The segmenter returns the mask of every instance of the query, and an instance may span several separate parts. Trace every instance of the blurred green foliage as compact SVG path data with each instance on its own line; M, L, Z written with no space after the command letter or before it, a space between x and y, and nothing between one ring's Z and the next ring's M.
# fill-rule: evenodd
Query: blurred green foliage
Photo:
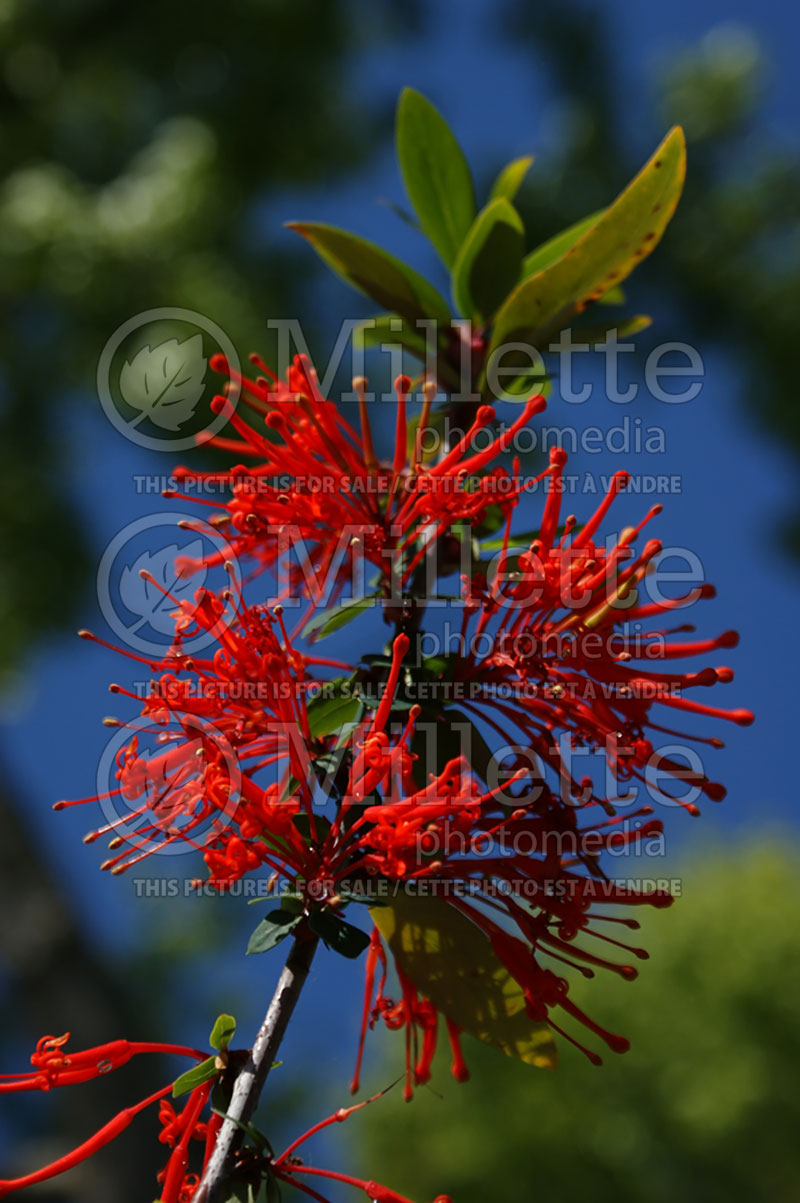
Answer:
M684 896L668 911L643 915L642 943L652 955L633 985L606 973L574 987L575 999L600 1022L631 1037L632 1049L596 1070L563 1040L558 1040L561 1062L556 1072L535 1070L464 1038L473 1079L461 1087L447 1075L447 1053L442 1051L432 1090L421 1088L409 1106L394 1091L353 1120L346 1135L358 1149L359 1164L420 1201L446 1190L456 1203L484 1203L488 1199L592 1199L599 1203L673 1203L677 1199L708 1203L791 1203L800 1194L800 1166L794 1149L800 1114L795 1068L800 1052L800 931L795 920L800 904L800 848L776 840L695 859L682 877ZM386 1077L393 1075L403 1056L398 1035L384 1063ZM380 1031L371 1040L390 1044L394 1036ZM380 1084L373 1070L367 1089Z
M415 0L269 0L229 0L224 7L187 1L121 4L116 0L10 0L0 6L0 359L0 488L5 550L0 577L0 662L7 670L33 637L64 623L87 576L79 524L69 510L62 445L76 404L96 404L93 375L101 349L118 324L141 310L164 304L190 307L218 321L239 347L262 346L267 315L296 311L309 268L305 256L279 250L263 228L263 208L278 189L325 185L363 160L391 119L391 107L359 105L345 73L356 55L415 28Z
M612 18L599 4L576 0L542 0L535 6L512 0L507 10L515 48L530 47L531 69L546 76L554 94L551 112L558 124L558 148L538 158L517 199L526 227L540 240L606 202L635 167L642 152L673 121L684 125L688 144L688 172L682 199L660 252L637 270L635 304L656 315L653 338L689 340L706 354L716 345L732 357L739 386L731 398L731 421L738 405L777 440L783 452L800 459L800 412L795 399L794 333L800 323L800 149L796 139L787 145L768 131L763 106L769 83L769 65L754 35L744 27L724 23L711 29L698 43L650 67L654 85L651 105L638 91L634 130L639 148L629 152L631 116L624 90L627 77ZM800 492L784 516L785 543L796 554L800 553ZM647 334L635 342L644 355L652 344Z

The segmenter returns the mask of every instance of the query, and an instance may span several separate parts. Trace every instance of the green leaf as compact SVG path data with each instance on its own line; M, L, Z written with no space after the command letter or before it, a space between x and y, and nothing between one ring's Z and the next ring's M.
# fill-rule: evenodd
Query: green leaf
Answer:
M524 245L524 228L521 218L508 200L499 198L489 202L475 220L458 254L453 270L453 294L456 305L464 316L475 318L482 326L489 320L519 279Z
M324 815L314 815L313 828L311 817L308 813L302 812L292 816L292 824L306 842L321 842L331 829L331 823ZM302 913L296 911L293 913Z
M209 1046L219 1051L228 1047L233 1036L236 1030L236 1021L232 1016L225 1014L220 1014L216 1020L209 1038Z
M685 141L681 127L674 127L652 158L605 213L560 257L524 280L513 292L497 316L488 356L504 344L529 338L536 344L543 343L550 333L567 325L571 317L628 275L658 243L677 205L685 173Z
M246 951L247 955L259 954L270 950L286 937L295 928L302 918L302 915L294 915L287 911L277 909L272 911L257 925L250 937Z
M371 297L386 309L393 310L413 323L419 319L433 318L445 324L449 323L450 313L446 303L437 290L420 275L401 261L363 238L325 223L305 222L289 222L288 227L307 239L325 262L356 289Z
M625 303L626 297L625 291L621 286L617 285L604 292L602 296L598 298L598 304L609 305L621 305Z
M421 228L448 267L452 267L462 243L474 219L476 210L474 186L468 163L448 124L431 103L414 89L406 88L401 95L397 112L396 137L398 159L409 199L417 215Z
M316 634L318 638L323 638L348 624L366 610L375 608L377 599L381 596L378 592L373 592L362 597L350 599L333 608L321 611L313 616L305 626L302 632L302 638L309 638L312 634Z
M452 678L452 669L454 661L454 655L451 653L444 653L423 657L422 662L423 673L426 678L443 678L447 673L447 679Z
M425 334L425 329L410 325L407 321L396 314L381 314L368 319L353 330L353 341L355 347L364 349L387 346L399 345L424 363L427 356L427 344Z
M583 342L593 344L603 343L610 332L615 331L618 339L631 338L652 325L652 319L647 315L635 315L623 320L618 319L582 327L574 327L573 332L575 343Z
M268 1175L265 1181L265 1195L266 1203L281 1203L281 1193L279 1184L276 1178L272 1175Z
M398 894L387 906L371 909L370 914L399 965L421 993L460 1028L505 1053L536 1067L555 1068L557 1051L548 1024L532 1021L526 1014L523 990L494 954L488 939L467 917L440 898Z
M201 1085L215 1076L218 1072L215 1056L211 1056L178 1077L173 1084L172 1097L177 1098Z
M503 198L509 201L513 201L527 173L534 161L534 156L525 156L512 161L504 167L498 175L492 187L489 200Z
M596 225L606 210L599 210L571 225L552 237L528 254L523 261L522 273L525 278L540 272L563 257L579 240L586 233Z
M309 925L314 932L322 938L326 945L334 951L350 959L356 959L369 946L370 938L363 930L348 923L330 911L316 911L309 917Z
M310 734L315 739L334 733L340 733L345 727L350 728L359 722L364 710L362 698L352 693L329 695L319 694L308 703L307 711Z
M430 375L438 377L442 384L457 388L459 384L459 373L448 360L446 355L449 324L436 323L432 336L428 334L425 327L413 325L396 314L381 314L369 319L353 331L354 346L358 349L378 348L399 346L424 365Z

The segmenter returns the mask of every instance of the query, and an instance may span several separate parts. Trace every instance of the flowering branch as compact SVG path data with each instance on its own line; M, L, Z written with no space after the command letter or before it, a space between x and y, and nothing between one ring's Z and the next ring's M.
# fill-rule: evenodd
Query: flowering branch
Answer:
M226 1115L218 1134L215 1146L194 1197L194 1203L219 1203L224 1197L224 1190L230 1177L234 1158L241 1140L243 1126L248 1123L255 1109L309 971L318 943L316 935L297 936L293 942L275 991L246 1063L237 1076Z
M498 426L492 370L500 353L536 349L599 298L608 299L658 240L677 202L684 171L683 135L676 129L614 204L526 255L523 225L511 202L531 159L509 164L479 213L468 164L444 120L421 95L406 90L398 114L398 157L416 218L450 271L459 320L422 276L364 240L323 223L292 224L339 274L387 308L401 347L425 363L416 415L410 377L397 375L393 453L384 462L376 456L363 375L352 382L359 405L359 430L325 397L309 359L298 354L282 380L256 355L252 379L219 353L209 365L228 379L210 407L231 429L206 441L233 458L228 471L174 470L187 492L164 495L210 505L228 548L205 557L175 556L173 581L222 564L231 577L226 589L171 590L146 568L139 574L173 606L174 640L162 656L126 655L152 674L147 694L110 686L142 707L138 720L105 720L131 734L117 749L107 793L56 803L56 809L101 801L115 816L87 833L85 843L109 840L103 869L117 875L181 844L204 855L210 887L223 892L247 873L262 872L273 905L250 936L247 954L265 954L292 933L295 939L253 1047L228 1054L236 1020L220 1014L209 1037L212 1056L182 1046L120 1042L67 1054L64 1037L44 1036L32 1058L33 1072L0 1077L0 1094L83 1083L142 1053L172 1052L196 1062L176 1080L118 1115L75 1150L40 1170L0 1182L0 1196L47 1179L81 1162L156 1103L169 1160L158 1176L161 1203L214 1203L274 1196L281 1181L325 1203L303 1176L349 1185L376 1203L410 1203L377 1181L306 1164L296 1151L310 1136L365 1105L355 1104L312 1126L279 1156L250 1122L321 941L350 960L367 951L364 1001L353 1093L358 1089L365 1037L378 1022L405 1032L404 1098L428 1080L443 1019L457 1081L470 1076L460 1039L466 1033L534 1067L555 1067L554 1031L599 1065L602 1057L571 1033L576 1024L617 1054L629 1048L626 1036L604 1029L574 1001L564 968L590 978L601 968L632 981L647 950L617 937L639 928L637 919L605 913L606 905L667 907L667 890L609 876L600 855L640 849L663 831L650 803L627 810L640 788L662 805L697 815L696 796L721 801L725 792L693 753L688 770L661 735L721 747L721 740L673 729L676 712L750 725L752 713L696 701L693 692L733 680L727 665L677 669L671 663L735 647L736 632L689 641L675 611L714 594L707 582L679 597L647 589L663 547L656 538L636 542L662 506L607 540L599 532L631 477L617 470L584 520L562 512L567 451L556 445L541 472L523 472L521 436L545 406L543 368L514 359L515 418ZM362 654L358 666L314 654L316 645L374 604L395 636L380 654ZM272 575L280 592L269 602L246 600L235 561ZM517 532L514 512L539 485L545 496L536 528ZM457 605L457 622L422 631L428 601ZM341 916L356 901L369 906L372 934ZM408 325L439 326L433 357ZM597 753L605 770L578 776L579 757ZM230 491L220 503L197 496L205 480ZM460 595L439 595L438 582L458 573ZM455 393L463 365L477 386ZM204 535L207 523L181 520L180 527ZM390 953L400 993L390 997Z

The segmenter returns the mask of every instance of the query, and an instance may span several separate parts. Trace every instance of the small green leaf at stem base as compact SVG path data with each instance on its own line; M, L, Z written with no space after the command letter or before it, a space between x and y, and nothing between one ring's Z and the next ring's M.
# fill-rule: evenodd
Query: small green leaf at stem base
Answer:
M177 1098L201 1085L213 1077L219 1072L216 1063L216 1056L211 1056L178 1077L173 1084L172 1097Z
M236 1021L231 1015L225 1014L220 1014L216 1021L209 1037L209 1044L211 1048L220 1051L227 1048L236 1030Z

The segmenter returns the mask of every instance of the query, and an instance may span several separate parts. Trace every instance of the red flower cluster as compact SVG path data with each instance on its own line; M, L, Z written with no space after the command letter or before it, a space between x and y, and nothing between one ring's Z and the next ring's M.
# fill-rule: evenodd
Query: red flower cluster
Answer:
M224 1118L216 1109L203 1119L213 1089L228 1061L228 1052L217 1057L218 1072L188 1092L184 1105L176 1107L167 1097L174 1091L172 1082L117 1114L85 1142L48 1165L17 1178L0 1180L0 1197L43 1182L77 1166L120 1135L139 1113L158 1103L159 1141L171 1149L167 1163L158 1176L160 1195L158 1203L189 1203L194 1198ZM94 1079L125 1065L133 1056L149 1053L184 1056L199 1062L207 1059L202 1052L179 1045L131 1042L119 1040L75 1053L65 1051L69 1033L59 1037L46 1036L40 1039L31 1060L33 1072L0 1076L0 1093L48 1090ZM409 1199L376 1182L306 1164L296 1152L305 1141L333 1123L342 1122L381 1096L342 1109L311 1127L276 1157L249 1148L240 1153L237 1172L256 1186L266 1177L294 1185L301 1193L325 1203L324 1197L301 1180L306 1176L326 1179L358 1188L374 1203L411 1203ZM190 1169L193 1141L202 1147L202 1159L195 1169ZM451 1203L448 1197L440 1194L433 1203Z
M734 672L728 667L704 667L698 671L671 671L669 662L735 647L739 636L732 630L712 639L687 641L679 637L695 629L688 623L665 629L663 622L672 612L714 595L713 587L704 583L679 598L647 599L647 576L662 547L652 538L637 552L633 546L643 527L662 510L656 505L637 526L625 529L610 548L596 542L597 533L616 496L627 486L627 472L616 473L600 506L581 528L572 515L560 526L565 452L552 451L548 494L538 536L519 554L514 572L508 572L510 523L492 582L481 576L463 582L464 609L459 650L451 669L455 681L479 683L460 704L494 729L507 742L523 748L554 769L570 797L597 801L608 810L610 803L593 795L591 778L575 781L564 750L601 750L617 781L637 778L658 801L682 805L691 815L700 813L694 802L686 802L664 789L664 778L672 777L718 802L726 791L702 772L658 753L647 731L721 748L718 738L704 739L665 726L650 717L656 706L749 726L754 717L748 709L725 710L686 698L686 692L732 681Z
M216 887L263 867L304 900L305 908L338 910L362 881L436 879L453 888L446 902L463 912L524 992L527 1014L561 1031L552 1014L558 1008L619 1051L627 1041L598 1027L568 997L567 981L541 962L544 956L589 974L603 966L632 979L637 970L592 951L595 939L642 958L644 954L599 930L597 908L610 903L668 905L667 894L616 886L599 868L602 852L636 846L662 830L648 803L620 816L611 797L572 770L569 753L600 748L619 779L637 778L644 785L657 758L656 800L676 801L661 783L669 774L717 799L725 792L702 772L658 756L645 730L676 734L649 718L654 704L747 723L749 711L724 711L685 699L683 691L732 679L727 667L690 672L656 672L652 662L732 647L736 636L686 644L659 627L665 613L712 591L703 585L687 598L649 603L642 597L644 577L661 548L654 539L635 552L635 540L659 506L607 547L597 542L598 530L628 477L616 473L604 501L581 528L572 515L560 524L565 453L555 450L546 471L548 492L539 533L509 567L512 511L523 487L516 468L505 498L506 534L494 577L465 580L461 648L445 669L451 682L472 686L459 704L514 750L510 780L487 790L462 754L421 785L411 747L420 708L414 705L396 730L395 697L410 639L397 635L380 703L351 738L352 755L332 820L318 816L314 758L333 754L336 737L313 735L306 700L317 667L343 665L299 654L284 626L281 610L236 603L233 622L222 621L231 598L200 591L193 604L176 605L176 637L144 704L143 717L163 733L156 753L141 751L138 734L118 755L118 795L137 808L86 837L110 834L113 856L104 866L118 873L166 844L182 841L201 849ZM332 539L352 505L366 505L380 564L390 525L403 529L399 541L413 544L433 521L435 539L455 522L478 520L495 494L487 488L400 491L411 476L441 482L481 471L542 404L534 397L506 434L470 456L469 443L494 414L481 406L469 434L432 467L422 467L418 438L410 463L405 460L407 379L398 380L397 452L391 470L381 471L374 454L362 386L360 440L320 395L314 373L299 359L286 382L241 380L242 389L280 442L258 435L231 410L230 417L260 463L247 483L237 468L226 478L234 493L227 514L240 550L268 562L276 547L271 534L280 507L287 506L329 564ZM377 965L385 955L374 937L369 954L364 1030L379 1017L422 1038L418 1058L407 1058L407 1086L426 1079L436 1042L437 1011L401 970L401 1002L387 998L384 978L372 1003ZM307 476L312 470L333 477L337 501L253 486L281 468ZM219 641L210 658L185 655L181 643L203 629ZM343 485L345 476L384 483L360 496ZM465 1071L455 1026L447 1022L458 1077ZM407 584L429 540L427 535L401 578ZM429 420L432 391L428 390L419 429Z
M121 1111L81 1145L45 1167L14 1179L0 1180L0 1196L41 1182L65 1172L88 1158L122 1133L139 1113L158 1103L162 1125L161 1139L172 1149L167 1164L159 1176L162 1186L160 1203L188 1203L198 1181L197 1176L188 1172L188 1147L191 1139L205 1140L206 1150L214 1146L214 1121L200 1125L199 1118L213 1087L210 1081L200 1085L190 1093L182 1109L178 1112L165 1099L172 1091L172 1081L139 1102ZM184 1046L158 1043L137 1043L119 1040L75 1053L66 1050L69 1033L59 1037L45 1036L38 1043L31 1060L33 1072L0 1076L0 1093L51 1089L87 1081L123 1067L133 1056L147 1053L177 1055L199 1062L205 1059L205 1053Z
M605 544L598 533L628 474L617 472L602 502L584 525L561 514L566 454L558 449L535 481L491 465L545 402L534 396L499 437L489 430L495 411L480 405L468 432L432 463L421 454L436 388L427 385L415 437L409 438L408 378L398 378L395 451L391 464L380 464L375 454L363 379L355 382L361 422L357 433L321 395L314 371L299 357L283 382L260 363L264 376L235 380L262 429L243 420L226 396L215 399L242 439L215 439L218 447L256 462L213 476L232 492L220 518L234 553L281 574L285 550L302 542L313 569L312 580L295 565L284 578L285 593L317 603L331 574L333 602L359 562L379 568L383 596L420 606L418 570L430 550L457 524L479 529L496 505L506 526L494 571L464 576L459 651L423 661L422 676L451 689L478 735L489 731L502 750L476 773L465 746L422 780L416 738L423 710L414 698L409 635L400 628L381 668L359 669L301 651L279 605L246 605L237 593L199 590L192 602L175 602L175 639L159 661L133 656L154 674L140 713L129 740L117 751L115 787L100 799L123 810L85 838L111 837L105 868L118 874L155 852L184 845L203 854L213 886L223 890L248 872L264 871L274 889L293 893L297 922L331 921L352 899L385 902L387 886L409 894L422 883L435 885L444 922L457 922L501 977L511 979L531 1026L547 1023L599 1065L601 1058L562 1026L577 1024L618 1053L628 1040L601 1027L572 1001L562 965L587 977L604 968L630 980L647 952L609 933L639 928L636 919L605 914L606 906L670 905L667 891L616 883L602 868L603 854L636 849L663 830L649 802L631 809L619 782L632 780L655 800L697 813L696 802L677 795L673 782L717 800L725 793L697 764L685 766L653 745L656 734L689 738L659 721L662 709L749 724L751 712L703 705L685 694L733 679L729 668L673 669L672 661L734 647L736 634L686 642L687 623L667 628L670 613L714 592L704 583L682 598L649 600L646 580L662 547L653 538L637 549L637 538L661 507ZM440 1010L376 926L369 943L361 1037L353 1089L357 1088L367 1030L379 1022L406 1032L406 1096L428 1078L437 1045ZM212 1149L218 1119L200 1120L209 1095L204 1085L179 1112L159 1092L112 1122L101 1144L148 1103L159 1100L163 1140L173 1151L163 1176L163 1203L184 1203L197 1186L187 1156L193 1140ZM380 679L381 691L349 734L315 722L312 698L328 669L346 670L352 683ZM297 1176L316 1175L351 1184L382 1203L408 1203L378 1184L302 1164L294 1154L303 1137L265 1169L319 1200L323 1198ZM548 492L537 536L512 552L511 521L522 492L544 478ZM94 1075L94 1050L62 1065L59 1042L48 1044L36 1081L50 1085ZM572 762L595 751L614 775L611 785L577 773ZM455 1078L468 1076L457 1022L444 1013ZM202 657L183 650L201 632L215 640L214 650ZM399 996L390 996L387 951L395 953ZM433 728L448 724L447 689ZM352 1107L315 1126L312 1133L357 1109ZM203 476L184 469L178 475L196 484ZM155 735L155 748L146 748L142 731Z
M392 463L380 464L375 453L363 377L353 382L360 401L361 431L357 433L320 394L316 373L303 357L297 356L285 382L275 377L257 356L252 358L265 374L254 380L235 374L220 356L211 365L234 381L264 427L263 432L244 420L226 397L216 397L214 405L242 435L242 442L223 438L209 440L214 446L258 461L249 467L239 464L224 473L177 468L175 476L196 486L190 495L168 494L196 502L196 487L204 482L229 486L232 495L223 513L213 520L224 531L236 555L251 559L261 568L276 568L282 554L302 545L313 571L302 572L296 563L288 566L287 594L309 591L311 603L335 601L347 581L358 580L357 565L363 559L379 569L387 593L405 589L426 554L454 524L480 524L490 505L499 504L506 513L523 490L517 463L512 477L500 466L484 471L512 442L515 435L546 404L540 395L531 399L508 429L479 451L470 450L477 435L491 425L496 413L491 406L478 406L471 428L435 465L424 464L423 450L436 386L428 383L423 389L425 400L412 444L407 413L408 377L398 377L395 449Z
M317 681L312 669L327 666L347 667L320 657L304 656L295 650L285 630L281 608L245 607L238 598L233 620L223 620L232 599L202 589L191 602L176 603L176 634L173 646L161 662L126 653L158 674L152 681L135 734L117 754L117 786L102 798L125 804L122 814L86 835L88 844L108 835L113 856L102 865L116 875L171 844L182 843L201 849L217 885L262 866L282 870L286 840L301 863L306 848L290 821L300 808L311 809L309 749L313 743L305 698ZM201 631L214 635L218 645L210 658L184 654L181 644ZM262 789L255 786L254 775L273 769L278 780ZM157 750L150 753L142 749L142 729L156 736ZM100 800L96 796L54 805L56 809ZM287 781L295 782L291 796L280 802ZM136 698L120 686L112 685L112 692Z

